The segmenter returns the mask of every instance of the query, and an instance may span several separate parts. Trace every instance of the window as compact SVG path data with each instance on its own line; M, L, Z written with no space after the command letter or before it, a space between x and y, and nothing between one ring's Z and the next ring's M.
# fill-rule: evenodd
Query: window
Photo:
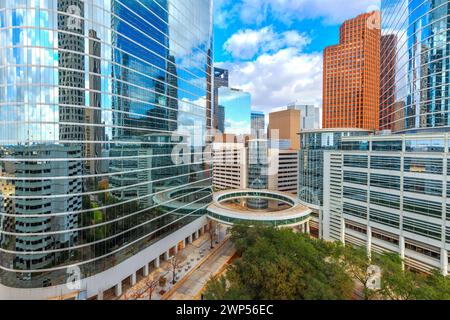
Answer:
M394 214L372 208L370 208L370 221L376 222L387 226L396 227L394 228L399 228L400 223L400 219L399 215Z
M417 199L408 197L404 197L403 210L409 212L432 217L441 218L442 214L442 206L440 203Z
M406 152L445 152L445 145L444 140L430 139L426 140L407 140L405 144L405 148Z
M344 166L362 168L367 168L368 166L368 157L364 155L344 155Z
M410 232L427 237L437 240L441 240L441 228L439 225L422 221L416 219L405 217L403 220L403 229Z
M438 180L423 179L406 177L404 180L404 191L417 193L438 196L442 196L442 182Z
M405 172L423 173L436 174L443 174L443 163L442 159L424 158L420 158L404 157L404 168Z
M369 149L369 143L367 140L364 140L360 141L343 141L341 144L341 149L344 150L351 150L368 151Z
M346 214L361 218L366 219L367 217L367 208L363 206L353 204L345 202L344 201L343 208L343 213Z
M402 141L400 140L396 141L373 141L372 144L372 150L375 151L402 151Z
M367 185L367 173L358 172L344 171L344 182L350 183L363 185Z
M395 209L400 209L400 197L397 195L388 194L379 192L371 191L370 194L370 203L378 205Z
M365 190L358 189L344 186L344 190L343 195L344 193L344 198L356 200L358 201L367 202L367 191Z
M399 190L400 190L400 177L396 176L388 175L375 174L371 174L370 179L370 185L375 187L392 189Z
M372 156L371 159L371 163L370 165L371 169L375 169L390 170L400 171L401 165L401 159L398 157L377 156Z

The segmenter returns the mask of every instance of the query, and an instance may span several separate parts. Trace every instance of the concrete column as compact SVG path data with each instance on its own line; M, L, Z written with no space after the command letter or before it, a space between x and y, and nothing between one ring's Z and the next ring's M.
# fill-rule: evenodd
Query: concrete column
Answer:
M101 288L98 292L97 296L97 300L103 300L104 294L103 296L103 291Z
M400 235L399 238L399 254L402 260L402 267L404 270L405 266L404 260L405 258L405 242L404 237Z
M192 233L188 238L188 243L191 244L193 240Z
M346 231L345 223L345 219L343 218L341 218L341 241L345 246L345 229Z
M132 275L131 273L130 281L130 285L133 286L135 285L137 281L136 273L135 271Z
M164 258L167 262L170 258L170 253L168 249L164 254Z
M195 231L195 240L199 238L199 231L197 231L199 230Z
M305 225L306 227L306 233L309 234L310 234L310 223L308 220Z
M448 251L444 248L442 248L441 251L441 263L442 273L444 276L448 276Z
M120 297L122 294L122 282L121 282L117 284L116 283L115 290L115 295L116 297Z
M306 230L305 225L306 224L301 224L301 232L304 233L305 233Z
M154 262L155 268L159 268L160 266L160 257L158 256L155 260L155 264Z
M178 245L177 243L174 247L174 254L176 255L178 252Z
M147 263L143 268L143 274L146 278L149 274L149 264Z
M367 254L369 258L371 258L372 246L372 234L371 227L369 226L367 226L367 240L366 244Z

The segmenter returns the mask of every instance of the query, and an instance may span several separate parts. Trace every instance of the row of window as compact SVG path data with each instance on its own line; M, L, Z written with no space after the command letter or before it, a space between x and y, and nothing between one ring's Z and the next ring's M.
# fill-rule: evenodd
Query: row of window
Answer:
M342 141L342 150L377 151L385 151L390 152L394 151L399 152L403 151L403 140L394 140L390 141L382 140L376 140L371 142L371 143L367 140L360 140L358 141ZM432 152L441 153L445 152L445 140L441 139L423 139L421 140L405 140L404 146L406 152Z
M421 158L405 157L403 166L404 172L436 174L443 174L443 160L436 158ZM397 171L401 171L401 157L385 156L372 156L370 159L370 168L375 169ZM344 166L358 168L369 168L368 156L362 155L344 155ZM450 169L446 171L450 173Z

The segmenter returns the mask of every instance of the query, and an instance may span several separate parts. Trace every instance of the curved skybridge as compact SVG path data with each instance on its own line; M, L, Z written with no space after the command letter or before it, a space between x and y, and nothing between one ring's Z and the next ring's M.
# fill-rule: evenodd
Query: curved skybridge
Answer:
M207 210L209 218L225 225L232 225L244 223L247 224L264 224L276 227L291 227L304 226L306 227L311 217L311 210L301 204L299 200L295 195L278 191L251 189L244 189L240 190L229 190L218 192L213 195L213 203L209 205ZM263 199L268 201L268 208L260 209L252 209L247 203L253 199Z

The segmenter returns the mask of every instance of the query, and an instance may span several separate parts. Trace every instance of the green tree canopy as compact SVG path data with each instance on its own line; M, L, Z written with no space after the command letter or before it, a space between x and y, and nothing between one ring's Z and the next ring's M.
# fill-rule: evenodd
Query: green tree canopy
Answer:
M232 239L240 256L227 271L226 278L211 280L205 292L205 298L210 299L232 298L241 299L256 299L265 300L270 299L281 300L346 299L350 298L353 287L353 282L340 266L327 257L327 244L321 241L311 239L304 235L296 233L288 229L278 229L259 226L252 227L244 226L235 226L232 231Z

